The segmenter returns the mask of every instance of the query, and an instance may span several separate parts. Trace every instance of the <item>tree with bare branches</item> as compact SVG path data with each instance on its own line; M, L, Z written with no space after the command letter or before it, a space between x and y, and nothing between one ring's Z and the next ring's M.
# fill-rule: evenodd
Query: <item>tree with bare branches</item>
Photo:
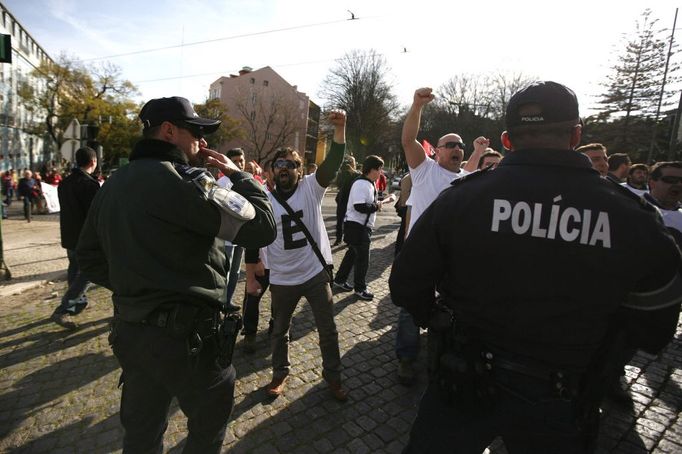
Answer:
M373 50L366 51L352 50L336 61L336 65L329 72L322 84L320 95L326 102L326 108L341 108L348 112L347 129L347 147L361 161L367 154L378 154L386 156L392 140L391 123L399 107L387 77L390 70L384 57Z
M194 104L194 109L200 117L218 120L222 122L217 131L205 137L209 148L216 150L220 149L223 144L234 139L243 139L246 135L239 120L227 114L227 110L224 104L218 99L207 99L203 104Z
M289 96L282 94L275 94L260 87L256 88L252 87L246 90L237 91L232 100L232 105L239 114L239 119L254 159L259 162L268 159L279 147L292 145L297 130L305 130L307 116L301 114L302 110L297 108L299 103L304 99L293 93ZM300 137L299 141L305 141L305 137Z

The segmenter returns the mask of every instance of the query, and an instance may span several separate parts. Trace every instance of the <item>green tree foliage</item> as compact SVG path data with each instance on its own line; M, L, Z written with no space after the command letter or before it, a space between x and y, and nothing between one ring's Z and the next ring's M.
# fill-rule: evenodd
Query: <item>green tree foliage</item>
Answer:
M321 86L320 95L326 102L326 108L341 108L348 112L347 129L347 146L360 162L369 154L377 154L387 157L389 150L397 148L392 129L392 121L399 107L387 77L390 70L384 58L373 50L367 51L353 50L339 59L334 67L330 69Z
M81 124L100 125L98 140L103 146L105 163L113 164L120 156L128 156L134 142L139 136L141 127L136 118L140 106L130 99L137 93L136 87L128 81L122 80L119 68L108 63L89 67L78 61L62 55L56 63L43 63L31 73L34 83L24 82L19 89L19 95L33 119L32 131L44 134L56 148L63 142L63 133L73 118L78 119Z
M194 109L200 117L214 119L222 121L221 125L216 132L205 137L209 148L217 150L224 144L234 139L240 139L245 138L245 134L238 120L228 115L225 106L221 103L220 99L207 100L203 104L194 104Z
M667 38L658 25L658 19L654 18L650 9L646 9L637 21L634 34L624 36L624 46L604 84L605 90L599 102L599 113L591 119L594 128L601 133L601 137L593 137L608 146L610 152L628 152L634 161L644 161L651 139L663 84L668 48ZM662 111L675 107L678 94L668 91L663 93L662 104ZM672 60L669 68L668 83L675 81L675 73L680 66ZM666 141L663 135L662 142Z

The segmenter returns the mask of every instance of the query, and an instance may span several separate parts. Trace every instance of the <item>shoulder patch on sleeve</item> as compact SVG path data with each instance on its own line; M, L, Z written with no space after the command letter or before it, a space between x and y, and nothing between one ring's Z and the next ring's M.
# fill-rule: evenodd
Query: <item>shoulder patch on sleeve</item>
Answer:
M255 217L255 210L252 204L243 196L232 190L219 186L214 178L206 169L180 165L174 166L182 178L193 183L202 197L215 205L220 211L222 215L229 215L239 221L249 221Z

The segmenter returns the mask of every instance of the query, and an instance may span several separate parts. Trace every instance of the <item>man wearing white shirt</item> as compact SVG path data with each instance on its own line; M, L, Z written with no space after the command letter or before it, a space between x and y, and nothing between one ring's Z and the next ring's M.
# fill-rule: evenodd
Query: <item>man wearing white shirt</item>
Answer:
M645 199L659 208L665 225L671 232L678 245L682 247L682 206L680 202L682 198L682 162L678 161L660 162L652 166L649 178L649 184L650 192L644 195Z
M461 169L465 147L461 136L450 132L437 141L435 160L427 158L423 147L417 139L422 109L435 98L431 88L420 88L415 91L412 105L406 116L402 131L402 144L412 180L412 189L407 204L411 206L410 217L406 237L408 236L412 228L421 215L443 190L449 186L453 180L460 178L477 169L481 157L491 142L484 137L478 137L474 142L474 149L465 166ZM401 308L399 315L396 342L396 355L400 363L398 373L399 381L404 384L411 384L414 378L413 362L417 359L419 348L419 329L408 312Z
M627 182L621 184L634 193L641 196L648 192L647 182L649 173L648 165L639 163L631 166L628 172Z
M285 383L290 372L289 341L289 331L294 311L301 298L305 297L314 315L322 357L322 374L334 398L340 401L348 400L347 393L341 384L341 363L337 329L334 321L333 300L327 268L332 262L331 248L321 212L322 200L327 188L336 175L345 153L345 135L346 115L344 111L332 110L327 118L334 128L333 140L329 152L314 174L303 176L303 162L299 153L291 148L277 149L271 165L275 187L268 195L273 205L273 211L276 223L277 237L267 248L272 314L274 321L271 338L273 371L272 380L266 387L266 392L273 397L281 396L285 390ZM249 293L259 293L263 290L253 276L262 274L263 263L249 264L247 285ZM320 258L309 240L314 241L319 252ZM304 232L303 226L308 231L310 239Z
M232 300L237 283L241 267L241 263L244 250L242 247L236 245L229 241L225 241L226 269L228 269L227 281L225 295L225 303L227 307L232 306ZM242 172L245 167L244 151L240 148L235 148L227 151L226 155ZM226 175L217 180L218 185L231 190L232 182Z
M376 218L376 212L381 210L383 204L390 203L395 200L395 194L391 195L381 201L377 201L377 192L375 183L382 173L384 163L383 159L375 155L370 155L365 160L363 164L362 176L356 179L352 184L347 205L344 226L344 239L348 245L348 249L342 261L335 279L334 286L346 290L353 289L346 282L352 268L354 268L354 287L355 293L361 300L372 300L374 295L367 290L366 277L369 261L371 234Z

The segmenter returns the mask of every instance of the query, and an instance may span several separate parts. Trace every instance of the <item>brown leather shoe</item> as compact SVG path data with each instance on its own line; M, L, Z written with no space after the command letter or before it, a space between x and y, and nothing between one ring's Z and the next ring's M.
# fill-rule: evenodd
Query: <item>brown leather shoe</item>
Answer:
M348 392L342 387L340 383L336 382L328 382L329 389L335 399L341 402L344 402L348 400Z
M266 386L266 391L269 396L277 397L283 394L285 386L285 382L288 376L286 376L279 378L273 378L271 382Z

